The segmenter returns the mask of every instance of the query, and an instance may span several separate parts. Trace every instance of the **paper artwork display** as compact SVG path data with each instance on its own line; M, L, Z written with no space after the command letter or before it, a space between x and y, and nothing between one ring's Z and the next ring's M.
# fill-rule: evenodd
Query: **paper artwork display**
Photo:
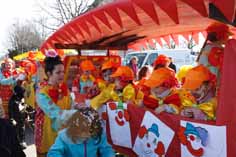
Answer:
M149 111L146 111L137 136L134 145L133 149L136 154L140 157L159 157L163 156L164 157L172 140L174 136L174 131L161 121Z
M127 109L127 105L126 103L118 102L111 102L107 103L107 110L111 137L113 144L124 147L131 148L132 148L131 133L130 129L130 125L129 120L130 120L130 116Z
M181 142L181 157L211 157L225 157L227 156L226 137L226 127L224 126L217 126L198 123L189 122L185 121L181 121L181 126L178 135Z

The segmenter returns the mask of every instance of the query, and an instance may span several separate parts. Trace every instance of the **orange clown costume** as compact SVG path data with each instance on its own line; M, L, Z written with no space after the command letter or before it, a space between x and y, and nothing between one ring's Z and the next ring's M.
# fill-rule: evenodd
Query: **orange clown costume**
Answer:
M155 60L153 64L154 66L154 70L157 70L159 68L163 68L164 67L170 70L171 71L175 72L173 69L169 68L169 65L171 61L166 55L164 55L162 54L158 56Z
M181 114L185 115L186 110L188 112L193 112L192 118L199 119L207 119L214 120L215 118L215 113L217 105L216 92L215 83L216 85L216 78L214 74L212 74L208 68L202 65L193 68L187 72L183 86L183 88L192 92L194 97L194 91L201 90L201 92L197 94L201 96L196 97L195 95L195 103L189 104L183 104ZM202 90L201 89L207 82L207 88L206 90ZM195 114L193 110L191 109L193 109L197 111L197 115L193 115ZM202 111L205 115L205 116L201 113L198 111Z
M35 90L36 90L35 88L37 85L36 75L37 71L37 66L36 62L32 62L31 60L23 60L21 63L21 67L24 68L25 72L27 75L26 79L23 83L23 87L24 87L26 92L25 93L25 98L24 96L25 102L26 104L31 106L31 107L35 108Z
M80 91L78 91L82 94L85 94L87 89L87 88L92 87L95 81L95 79L93 75L91 73L94 69L95 71L95 67L92 62L93 61L87 60L85 60L81 62L80 65L80 69L82 70L82 74L80 78L79 84L80 88Z
M100 90L101 91L107 87L108 85L109 87L109 84L113 82L112 78L110 77L113 72L117 69L117 65L111 60L109 60L107 61L102 64L102 68L101 69L103 77L102 79L98 78L96 81Z
M114 78L115 78L115 84L109 84L98 96L94 97L91 101L91 107L92 107L97 110L98 109L105 103L109 101L109 100L114 101L120 101L125 102L132 103L136 105L140 105L142 101L143 97L143 93L141 91L137 91L132 83L134 78L133 71L127 66L121 66L110 76Z
M145 107L155 110L156 110L157 112L166 110L164 111L170 112L175 114L179 114L180 109L181 105L181 99L175 87L179 84L172 70L170 70L167 68L159 68L156 70L154 70L151 76L144 84L150 88L150 95L145 95L144 98L143 102Z

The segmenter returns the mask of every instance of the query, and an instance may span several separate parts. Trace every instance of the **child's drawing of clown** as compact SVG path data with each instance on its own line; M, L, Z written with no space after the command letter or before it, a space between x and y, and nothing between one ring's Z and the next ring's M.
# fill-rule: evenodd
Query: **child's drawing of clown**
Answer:
M144 157L164 157L174 136L174 131L157 117L155 115L148 111L146 111L139 130L133 147L133 151L139 156Z
M158 125L153 123L150 128L146 128L146 126L142 126L139 131L138 136L140 139L139 151L138 155L142 157L160 157L165 154L165 149L164 144L160 141L159 137L160 135L158 127Z
M180 132L179 130L178 135L182 145L181 147L183 146L187 148L187 151L190 153L187 155L191 155L195 157L200 157L204 155L204 150L208 143L208 131L204 128L200 127L196 127L190 123L186 123L186 127L182 127L181 125Z
M109 122L111 137L113 144L125 147L132 148L131 135L130 129L130 125L129 120L130 122L130 116L127 109L127 105L126 103L118 102L111 102L107 103L107 113Z

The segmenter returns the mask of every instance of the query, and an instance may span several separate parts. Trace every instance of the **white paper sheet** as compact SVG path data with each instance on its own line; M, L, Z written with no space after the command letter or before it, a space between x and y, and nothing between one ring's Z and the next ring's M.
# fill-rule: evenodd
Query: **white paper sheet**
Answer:
M161 150L163 156L167 151L170 144L174 136L174 131L161 121L149 111L146 111L142 122L140 128L138 136L136 138L135 143L133 149L136 154L141 157L159 157L159 153L161 152L156 150L160 150L160 145L164 146L164 149ZM143 133L145 134L142 138Z
M185 121L181 121L181 126L186 128L185 129L185 136L189 138L186 139L191 142L191 146L194 150L203 149L203 153L202 157L225 157L227 156L226 137L226 126L218 126L189 122ZM184 157L194 157L193 153L190 152L191 148L187 148L187 146L183 144L181 144L181 156ZM187 123L189 123L188 126L190 127L187 127Z
M118 107L118 102L113 102L113 106L115 106L114 108L109 106L112 103L107 103L107 110L109 122L111 137L113 144L124 147L131 148L132 148L131 136L130 125L129 121L126 120L124 116L126 114L123 112L127 111L127 104L123 103L121 108ZM120 118L119 116L120 114ZM127 115L127 112L126 113Z

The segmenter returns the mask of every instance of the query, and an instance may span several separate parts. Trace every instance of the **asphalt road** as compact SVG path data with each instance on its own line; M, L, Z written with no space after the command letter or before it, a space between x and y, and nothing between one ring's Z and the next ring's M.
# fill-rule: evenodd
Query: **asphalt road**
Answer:
M27 147L24 151L25 152L27 157L36 157L36 148L34 144L34 137L33 130L29 128L26 128L26 142L28 146Z

